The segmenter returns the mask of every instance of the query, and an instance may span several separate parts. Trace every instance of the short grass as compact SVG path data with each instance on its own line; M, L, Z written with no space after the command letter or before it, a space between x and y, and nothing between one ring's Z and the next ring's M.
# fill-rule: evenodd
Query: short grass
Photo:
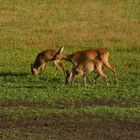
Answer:
M63 113L68 112L69 115L75 113L80 115L80 112L86 113L90 113L95 115L100 114L104 116L110 115L120 117L140 117L139 106L140 108L140 27L140 0L127 1L117 0L108 1L110 0L80 0L76 1L72 0L62 0L58 1L50 0L6 0L8 1L2 0L0 2L0 90L1 114L8 114L17 116L24 115L25 111L29 116L34 114L34 110L40 116L49 114L49 112L55 113L56 112ZM111 72L107 70L106 71L110 79L110 87L106 87L104 79L100 78L96 85L85 87L84 88L82 80L80 77L73 87L64 84L65 81L62 70L56 77L53 77L55 69L51 62L48 64L41 75L37 77L33 76L30 71L30 63L32 63L39 52L45 49L52 48L57 49L62 46L65 46L65 53L69 54L77 50L92 48L107 48L110 53L109 60L116 68L119 80L117 86L113 82L113 77ZM40 103L44 104L46 102L53 107L42 110L38 108L28 108L32 112L26 110L22 104L16 107L12 107L1 106L5 102L28 102L36 104ZM96 105L96 100L103 100L105 106ZM70 64L64 61L65 67L71 68ZM86 105L84 101L89 101L95 100L90 104ZM64 106L64 110L57 108L57 105ZM78 107L77 108L76 103L82 101ZM90 76L90 78L94 77L94 74ZM67 108L67 102L69 105Z

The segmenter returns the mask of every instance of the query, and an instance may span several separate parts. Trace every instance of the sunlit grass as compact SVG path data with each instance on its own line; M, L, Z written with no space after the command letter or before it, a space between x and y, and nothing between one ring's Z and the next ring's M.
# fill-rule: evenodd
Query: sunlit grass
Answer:
M110 0L90 0L86 1L82 0L75 1L64 0L56 1L34 0L29 1L25 0L15 0L9 1L1 0L0 3L0 101L7 101L11 100L16 101L20 100L25 101L30 101L47 102L51 104L69 102L75 103L78 100L102 99L107 100L117 101L121 104L125 101L125 106L132 107L138 107L140 104L140 77L139 79L140 71L140 43L139 39L140 33L140 16L139 11L140 7L139 0L118 1L116 0L108 1ZM73 87L64 84L65 79L61 70L55 79L53 76L55 69L50 61L41 75L37 77L32 76L30 70L30 64L34 61L37 54L41 51L48 48L53 48L57 49L62 46L66 47L64 51L67 55L78 50L90 48L106 48L110 51L109 62L115 66L119 80L118 85L114 84L112 73L110 71L106 70L110 80L110 87L106 87L104 79L100 78L96 85L85 87L84 86L81 78L78 79ZM66 68L72 69L68 62L63 62ZM94 74L90 76L91 80L95 75ZM122 109L119 106L117 110ZM116 108L119 104L115 104ZM113 107L110 111L114 111Z

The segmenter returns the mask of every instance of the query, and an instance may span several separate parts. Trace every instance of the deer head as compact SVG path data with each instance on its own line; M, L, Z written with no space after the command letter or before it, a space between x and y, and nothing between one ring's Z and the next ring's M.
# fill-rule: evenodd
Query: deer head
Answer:
M35 68L33 64L31 64L31 73L36 76L39 75L40 71L40 68Z

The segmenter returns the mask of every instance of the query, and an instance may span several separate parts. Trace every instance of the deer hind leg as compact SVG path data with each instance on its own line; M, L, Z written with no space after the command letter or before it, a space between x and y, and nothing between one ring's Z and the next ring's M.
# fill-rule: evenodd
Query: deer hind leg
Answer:
M98 72L96 76L94 79L94 84L95 84L97 80L100 76L100 74ZM103 73L104 73L104 69L103 64L101 68Z
M95 84L97 80L100 76L99 72L96 77L95 76L93 83L94 81L94 85Z
M87 75L85 73L83 76L84 81L84 85L87 86L87 81L86 83L87 79Z
M106 81L106 85L109 86L108 79L107 75L105 75L102 67L102 62L98 63L98 65L96 65L97 70L99 74L100 75L104 77Z
M59 67L55 61L54 60L54 64L56 69L55 70L54 77L56 77L57 73L58 75Z
M70 74L70 78L69 76L70 80L69 81L71 85L73 85L75 80L76 76L73 72L73 70Z
M55 74L54 75L56 76L60 67L61 67L63 71L65 76L66 76L66 72L64 67L60 60L56 60L55 59L54 64L56 68Z
M106 55L101 56L101 59L104 65L112 71L114 75L115 82L117 83L118 80L117 77L116 71L113 65L109 64L108 59L108 54Z
M113 73L114 75L115 82L116 84L118 80L117 77L116 70L115 69L111 64L107 63L106 64L105 66L109 68Z
M87 79L90 84L94 84L96 82L94 81L93 81L90 79L89 78L87 75Z
M66 73L65 84L69 84L70 80L70 73L66 68Z

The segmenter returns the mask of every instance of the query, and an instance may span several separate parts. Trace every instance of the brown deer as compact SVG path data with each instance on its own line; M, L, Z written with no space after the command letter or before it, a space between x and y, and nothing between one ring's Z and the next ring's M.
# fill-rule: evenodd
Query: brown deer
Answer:
M53 56L56 54L56 50L50 49L46 50L44 50L44 51L38 54L35 60L34 64L31 64L31 71L33 75L38 75L40 74L42 70L45 66L47 62L52 61ZM65 69L63 65L60 60L53 60L53 62L56 68L55 74L54 74L56 77L59 68L61 67L62 68L65 75L66 75Z
M74 67L73 68L71 73L69 74L67 70L67 74L66 79L68 79L68 83L71 83L73 86L75 78L78 76L83 76L84 80L85 87L87 85L86 83L87 79L90 83L94 83L88 78L88 74L94 71L94 70L98 70L97 71L99 75L104 77L106 81L106 85L109 86L108 82L108 78L104 73L103 65L102 61L96 59L94 60L86 60L82 61L79 63Z
M78 51L72 54L68 55L63 54L64 47L61 47L58 51L54 56L52 59L53 60L65 60L71 62L73 64L73 68L74 67L79 63L85 60L92 60L96 59L100 60L103 64L105 66L110 69L113 73L114 74L115 82L117 82L117 78L115 69L110 63L109 65L108 58L109 54L108 50L104 49L91 49Z

